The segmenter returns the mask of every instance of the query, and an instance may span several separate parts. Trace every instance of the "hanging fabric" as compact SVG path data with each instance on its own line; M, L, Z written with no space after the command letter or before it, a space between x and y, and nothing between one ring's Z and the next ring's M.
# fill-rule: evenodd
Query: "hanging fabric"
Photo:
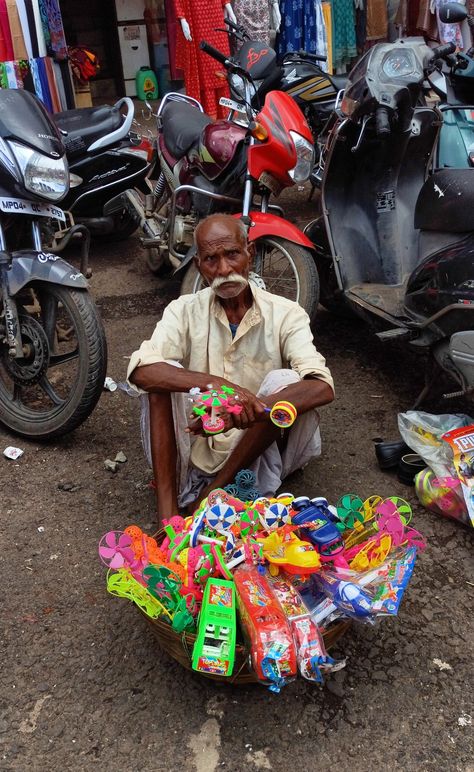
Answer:
M321 0L282 0L280 7L282 19L280 31L277 38L277 51L279 55L302 49L310 53L316 53L327 57L327 39Z
M5 64L5 68L8 86L11 89L15 89L19 87L17 81L15 69L13 61L7 61L3 64Z
M270 45L270 29L271 25L270 18L270 4L261 0L233 0L233 9L237 19L237 23L245 28L251 40L258 40Z
M13 52L13 59L19 59L27 57L27 52L24 39L16 2L16 0L6 0L7 11L12 42Z
M333 0L332 5L333 37L333 65L335 70L344 70L356 56L357 52L355 30L355 12L353 0Z
M322 3L322 8L327 40L327 72L332 75L333 72L333 54L332 31L332 16L331 3L328 1Z
M26 8L25 0L16 0L16 6L18 11L21 28L24 41L26 49L26 53L25 58L30 58L33 56L31 38L30 31L28 23L28 18Z
M31 45L32 51L32 56L28 58L37 58L39 55L39 46L37 33L35 19L33 4L33 0L24 0L25 7L27 18L28 27L30 34Z
M39 4L43 23L43 29L47 28L47 35L48 39L46 41L46 31L45 37L48 53L58 60L63 60L67 59L67 48L62 18L58 0L39 0Z
M10 27L7 9L6 0L0 0L0 59L3 61L8 61L14 59L13 45L10 31Z
M47 52L44 35L39 6L39 0L32 0L33 9L35 25L36 33L38 44L39 58L46 56Z
M53 112L58 112L62 109L59 96L58 91L53 64L53 60L49 57L45 57L44 61L46 73L49 89L52 105Z
M388 27L387 4L387 0L366 0L367 14L367 41L379 41L387 38Z

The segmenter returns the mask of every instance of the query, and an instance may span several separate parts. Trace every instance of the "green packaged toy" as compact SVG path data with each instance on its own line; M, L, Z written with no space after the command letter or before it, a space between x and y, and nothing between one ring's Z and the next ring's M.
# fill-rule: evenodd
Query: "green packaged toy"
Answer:
M197 671L224 676L231 676L234 667L236 640L236 599L234 582L230 581L211 578L206 583L199 620L197 637L193 649L192 668Z

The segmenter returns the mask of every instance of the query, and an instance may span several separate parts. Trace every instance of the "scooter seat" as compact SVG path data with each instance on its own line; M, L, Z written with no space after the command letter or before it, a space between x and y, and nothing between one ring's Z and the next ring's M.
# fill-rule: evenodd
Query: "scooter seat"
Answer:
M94 141L116 130L122 125L124 118L119 107L107 105L97 107L82 108L65 111L55 114L53 118L60 129L67 132L67 136L63 137L63 141L66 148L67 157L75 157L85 152Z
M180 102L170 102L165 108L162 114L163 135L165 146L175 159L182 158L198 138L206 125L212 123L212 119L188 103Z

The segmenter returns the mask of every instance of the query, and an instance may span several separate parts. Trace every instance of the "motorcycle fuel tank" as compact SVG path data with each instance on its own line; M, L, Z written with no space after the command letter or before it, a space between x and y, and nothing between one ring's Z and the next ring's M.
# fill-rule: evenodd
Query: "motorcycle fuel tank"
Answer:
M310 64L303 65L285 64L283 70L282 89L293 98L305 102L315 102L333 100L336 98L337 90L330 77L325 73L316 70L314 66Z
M221 120L209 124L203 129L198 146L192 148L189 152L189 160L191 165L196 165L208 180L215 180L228 166L236 154L240 144L244 141L247 133L246 128L231 124L225 120Z

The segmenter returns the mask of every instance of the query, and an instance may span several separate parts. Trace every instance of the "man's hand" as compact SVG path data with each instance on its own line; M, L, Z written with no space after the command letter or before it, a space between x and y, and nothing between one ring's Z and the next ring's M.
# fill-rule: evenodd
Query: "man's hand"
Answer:
M246 389L237 385L228 383L233 389L234 393L230 399L230 405L240 405L242 409L240 412L227 412L223 407L219 414L225 423L225 427L222 431L227 431L232 428L246 429L257 422L268 420L268 412L265 410L266 406L265 402ZM203 436L208 436L203 428L201 418L193 419L188 428L188 432L194 435ZM214 388L214 384L208 384L208 388Z

